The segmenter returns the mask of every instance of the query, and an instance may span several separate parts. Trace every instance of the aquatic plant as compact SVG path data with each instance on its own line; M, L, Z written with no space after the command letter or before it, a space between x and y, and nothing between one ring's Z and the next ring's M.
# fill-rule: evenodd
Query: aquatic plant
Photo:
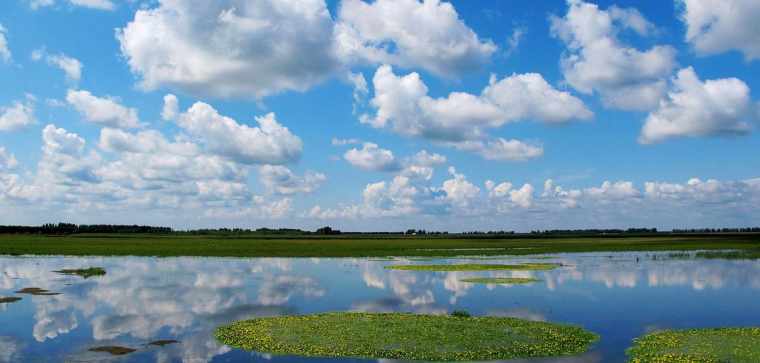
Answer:
M103 346L99 347L94 347L87 350L94 352L102 352L117 356L124 355L135 352L137 350L131 348L119 346Z
M471 317L470 313L465 310L454 310L450 315L454 317L467 318Z
M534 278L512 277L481 277L477 278L464 278L459 281L470 283L487 284L525 284L537 282L540 282L541 280Z
M16 302L22 300L22 298L16 297L0 297L0 303L11 303Z
M162 347L167 345L179 343L179 341L171 339L165 339L163 340L158 340L148 343L148 345Z
M354 313L343 312L310 315L269 317L237 322L217 329L215 335L220 342L233 347L264 353L320 357L353 357L357 358L444 361L497 360L535 357L548 357L579 354L585 352L598 336L579 327L503 317L473 317L465 319L446 315L421 315L405 313Z
M90 268L76 269L65 269L53 271L53 272L61 274L72 275L76 275L85 278L85 279L96 276L102 276L106 274L105 268L97 267L88 267Z
M707 363L716 362L760 362L760 328L753 327L751 328L721 328L660 331L645 335L634 340L634 345L626 351L632 363L684 362L703 362Z
M29 288L24 288L15 292L15 293L20 294L28 294L38 296L47 296L60 295L60 293L54 292L49 291L41 288L33 287L27 287Z
M522 271L541 270L551 270L562 266L560 264L546 263L527 263L523 264L514 264L510 265L506 264L447 264L411 265L393 265L385 266L385 269L415 271L440 271L444 272L455 271L481 271L504 270L518 270Z

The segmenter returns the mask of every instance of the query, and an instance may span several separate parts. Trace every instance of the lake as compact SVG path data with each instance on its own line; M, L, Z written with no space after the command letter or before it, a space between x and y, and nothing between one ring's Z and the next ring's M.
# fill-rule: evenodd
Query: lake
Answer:
M0 257L0 296L24 298L14 303L0 304L0 362L91 362L112 360L122 362L318 362L331 360L275 356L231 349L215 341L212 331L219 325L250 317L337 311L444 313L464 309L475 315L496 315L580 325L600 335L602 339L584 356L542 361L581 362L625 362L625 351L635 337L657 329L760 325L760 261L672 258L668 252L628 253L555 254L550 256L438 259L398 258L394 260L347 258L235 258L55 257ZM563 266L553 271L443 272L398 271L383 269L388 264L470 263L560 262ZM461 282L465 277L535 277L542 281L526 285L484 285ZM54 270L90 267L104 267L108 274L89 278L58 274ZM133 348L136 352L116 357L104 352L89 352L89 348L114 345ZM30 286L61 294L40 296L13 293ZM157 340L178 340L175 344L156 346L147 344Z

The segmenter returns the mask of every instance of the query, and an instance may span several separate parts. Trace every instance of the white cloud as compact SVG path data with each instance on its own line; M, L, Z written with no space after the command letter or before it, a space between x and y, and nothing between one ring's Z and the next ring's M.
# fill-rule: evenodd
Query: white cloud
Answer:
M464 175L456 172L455 168L450 167L449 172L453 178L444 181L441 188L445 193L445 199L452 203L455 206L462 209L469 209L480 194L480 189L466 179Z
M517 205L523 208L530 208L533 204L533 196L534 188L529 184L525 184L519 189L509 191L510 200Z
M417 73L411 73L405 76L397 76L390 66L385 65L378 68L373 79L375 93L371 103L377 110L374 116L364 115L362 121L378 128L389 127L398 133L410 136L420 136L436 140L457 141L482 138L486 134L485 129L500 127L506 123L522 120L534 120L546 122L566 122L575 119L588 119L593 115L581 101L568 93L555 90L538 74L513 75L497 81L494 76L480 96L455 91L445 98L432 98L427 95L428 89Z
M384 181L376 183L368 184L363 191L363 207L360 212L365 216L380 217L393 217L412 214L420 209L416 200L420 192L416 187L411 184L411 180L403 176L397 176L389 183Z
M429 180L432 178L434 171L434 167L444 164L448 160L445 156L435 153L430 153L425 150L422 150L413 156L406 158L403 164L403 170L401 171L401 175L414 179L420 179Z
M691 44L699 54L715 54L733 50L741 51L747 60L752 60L760 58L760 43L756 40L760 39L760 28L755 24L760 16L760 3L754 0L677 0L683 10L681 18L687 27L685 40Z
M18 164L17 160L13 154L8 152L4 147L0 146L0 171L8 170L15 168Z
M612 6L606 10L600 9L597 5L577 0L566 0L569 8L565 17L551 16L551 33L563 41L568 49L561 61L562 69L566 82L579 91L588 94L598 92L607 106L627 110L649 110L656 106L666 87L666 79L676 66L676 50L669 46L655 46L647 50L642 51L624 44L618 38L618 34L626 30L631 30L642 36L649 36L655 27L650 23L635 9Z
M377 0L370 3L359 0L345 0L340 3L338 19L335 32L338 51L341 57L351 62L387 63L405 67L419 67L439 75L449 76L477 69L489 61L491 56L498 48L489 40L481 40L460 18L453 6L449 3L436 0Z
M621 200L634 198L638 198L641 194L639 190L635 188L632 182L626 181L618 181L613 183L609 181L604 181L600 187L593 187L585 189L584 193L592 198L603 200Z
M340 65L333 52L333 22L323 0L270 0L253 2L242 0L206 1L177 0L160 2L157 7L137 10L131 22L116 33L131 70L141 78L141 86L150 90L167 87L200 96L248 98L260 98L287 90L303 91L333 74Z
M507 40L507 44L506 55L510 55L516 51L521 43L524 37L527 32L526 28L519 27L514 29L511 35Z
M110 0L67 0L68 3L74 6L78 6L83 7L100 10L104 10L111 11L115 9L116 5ZM29 5L34 11L40 8L53 6L56 4L56 0L29 0Z
M487 130L499 127L509 122L524 120L533 120L551 123L560 123L578 119L583 120L591 118L594 114L586 108L582 101L566 92L559 91L553 88L538 74L513 75L499 80L493 77L480 96L455 91L444 98L432 98L427 95L428 89L416 72L403 76L396 76L390 66L385 65L378 68L373 79L375 95L370 102L377 112L373 115L363 115L361 121L377 128L390 128L397 133L408 136L422 137L441 142L460 149L475 152L490 160L524 160L540 156L543 152L541 145L529 144L518 140L490 139Z
M286 195L290 195L298 193L311 193L318 189L327 179L324 174L307 171L302 177L294 174L291 170L286 167L278 165L264 165L259 168L259 175L261 182L266 188L271 193Z
M219 114L212 106L201 102L197 102L185 112L180 115L177 122L182 128L196 138L212 152L244 164L283 164L295 161L300 158L303 146L300 138L293 134L276 120L274 112L263 116L255 117L260 127L251 127L239 123L233 119Z
M361 149L353 148L347 151L344 155L344 159L352 165L363 170L372 171L397 171L401 168L400 164L393 155L392 151L378 147L378 145L373 143L364 143Z
M7 29L0 23L0 60L6 63L11 62L12 54L9 48L7 38Z
M0 131L14 131L36 123L36 120L34 116L34 98L28 96L26 102L14 101L11 106L5 107L0 107Z
M110 97L103 98L92 95L89 91L83 90L70 90L67 91L66 101L76 109L86 120L106 127L129 128L136 128L141 127L136 108L128 108L120 104L114 99Z
M361 143L361 140L354 138L342 139L333 137L331 140L331 145L334 146L341 146L359 144Z
M513 139L507 140L503 138L497 138L484 141L477 140L475 141L466 141L450 143L448 144L460 150L473 152L478 154L486 160L507 161L525 161L543 156L543 145L528 143L518 140Z
M53 55L47 54L44 49L38 49L33 51L31 56L32 60L37 61L44 59L50 65L61 69L64 73L67 80L74 82L78 82L81 78L83 65L80 61L72 57L70 57L62 53L61 54Z
M176 96L172 94L166 94L163 99L164 103L161 114L162 119L166 121L172 121L176 119L179 113L179 109L178 100Z
M701 81L691 67L679 71L672 81L673 88L668 94L668 98L661 101L659 108L649 114L642 129L639 141L643 143L650 143L659 142L672 137L691 137L730 134L741 134L748 133L752 128L753 123L759 119L759 108L750 98L750 88L742 81L735 78L729 78Z

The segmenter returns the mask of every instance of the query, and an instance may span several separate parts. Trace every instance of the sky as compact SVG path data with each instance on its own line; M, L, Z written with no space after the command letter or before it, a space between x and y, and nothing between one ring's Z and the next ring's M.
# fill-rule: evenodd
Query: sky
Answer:
M0 8L0 224L36 224L56 222L165 225L180 229L219 227L282 227L312 229L326 225L349 231L396 231L410 228L447 231L654 227L659 229L757 226L760 219L760 138L756 131L760 117L760 3L755 0L594 1L274 0L6 0Z

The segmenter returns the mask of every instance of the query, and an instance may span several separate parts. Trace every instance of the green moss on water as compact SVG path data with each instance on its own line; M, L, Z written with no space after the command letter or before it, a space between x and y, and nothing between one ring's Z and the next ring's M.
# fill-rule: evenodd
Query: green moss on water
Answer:
M395 265L385 266L386 269L396 270L417 271L440 271L444 272L457 271L484 271L507 270L529 271L542 270L551 270L562 266L560 264L544 263L526 263L524 264L440 264L418 265Z
M163 340L158 340L148 343L148 345L162 347L168 345L175 344L179 343L179 341L172 339L161 339Z
M469 278L461 279L460 281L469 283L486 284L527 284L536 282L540 282L541 280L534 278L510 277L496 277L492 278Z
M53 271L60 274L72 275L76 275L82 277L86 279L91 277L100 276L106 275L106 270L100 267L88 267L90 268L76 269L65 269Z
M688 362L718 363L723 362L760 362L760 328L754 327L752 328L723 328L679 330L668 330L648 334L634 340L634 346L626 351L632 363Z
M270 317L238 322L216 329L216 337L220 342L233 347L270 354L318 357L351 357L358 358L445 361L497 360L536 357L549 357L579 354L585 352L599 337L579 327L501 317L456 317L444 315L421 315L401 313L325 313L313 315Z

